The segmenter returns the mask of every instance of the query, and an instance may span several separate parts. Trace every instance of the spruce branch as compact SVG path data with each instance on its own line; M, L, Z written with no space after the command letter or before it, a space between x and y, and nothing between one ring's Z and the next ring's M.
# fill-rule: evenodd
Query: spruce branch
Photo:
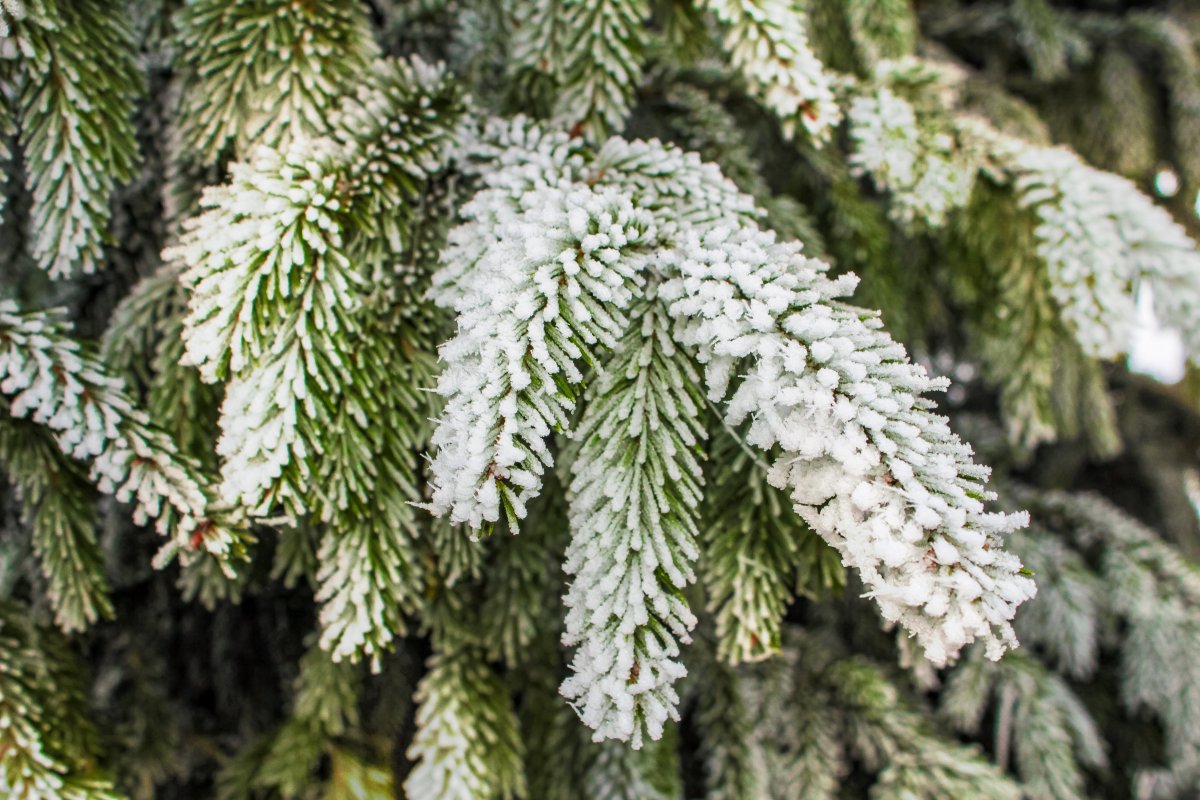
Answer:
M1108 764L1097 725L1082 702L1063 679L1024 654L1016 654L995 665L972 655L953 673L942 697L942 712L963 732L977 732L989 697L995 695L1011 705L1010 713L997 715L997 740L1011 741L1015 769L1029 795L1059 800L1075 800L1088 796L1083 768L1100 769Z
M720 660L709 642L701 641L692 651L692 699L695 724L700 736L700 752L703 757L706 800L767 800L770 781L766 756L756 737L756 727L762 722L753 718L737 669ZM796 784L820 796L815 781L798 780Z
M781 649L783 618L797 593L818 596L845 583L840 556L793 515L785 495L767 482L767 469L743 449L745 444L736 436L724 430L716 435L710 462L713 474L704 507L702 533L703 554L699 564L708 599L707 609L714 617L718 658L730 665L772 658Z
M525 771L528 782L528 796L542 800L573 800L585 794L583 785L589 753L596 746L590 742L572 710L562 702L557 690L560 661L556 640L550 639L538 653L544 655L533 663L538 665L528 686L522 686L522 698L519 710L522 736L525 743Z
M548 116L553 110L562 81L567 38L569 29L564 25L565 13L562 0L514 0L511 4L512 41L507 61L509 76L516 94L532 107L537 116Z
M663 103L669 113L668 119L675 132L674 140L687 150L696 152L704 161L713 163L743 193L750 196L764 211L767 225L785 238L801 240L813 254L823 253L824 243L807 208L789 195L774 193L767 182L763 165L759 162L745 138L746 132L732 113L713 95L696 86L680 82L673 82L666 88Z
M1084 555L1099 552L1098 575L1103 587L1100 624L1108 628L1121 622L1121 700L1130 712L1149 711L1161 720L1166 730L1168 769L1157 778L1165 784L1187 785L1200 770L1196 755L1200 746L1200 692L1196 692L1200 645L1200 572L1154 532L1097 496L1012 487L1009 491L1013 499L1029 506L1049 534L1065 538ZM1040 638L1048 638L1049 631L1039 631ZM1049 578L1061 582L1063 577L1050 574Z
M561 693L575 703L584 723L595 730L595 739L617 738L641 747L644 732L657 741L668 719L678 719L678 696L672 685L685 674L678 643L688 643L696 620L682 593L695 578L693 564L699 554L697 518L702 498L702 474L698 455L704 436L699 372L670 339L668 321L649 287L647 301L631 309L628 329L603 365L575 434L582 444L574 460L569 496L572 537L563 569L573 577L564 602L567 608L564 644L579 647L570 665L574 674L563 683Z
M919 37L918 25L911 0L847 0L840 4L844 9L850 39L858 61L864 71L869 72L883 61L904 58L913 54Z
M1097 454L1110 455L1120 449L1115 414L1094 360L1086 355L1064 321L1038 253L1034 231L1038 223L1032 212L1017 205L1010 188L981 176L967 206L951 225L949 239L952 257L961 265L952 286L968 306L971 322L967 327L987 380L999 388L1002 414L1012 442L1027 453L1039 444L1086 434Z
M590 758L584 781L588 797L597 800L678 800L682 795L680 783L680 767L674 739L672 735L657 741L649 741L645 747L633 749L618 741L607 741L594 745L589 751Z
M946 110L955 104L946 81L930 64L912 59L879 63L869 87L860 87L849 102L846 113L853 150L848 160L854 175L869 175L877 188L890 194L889 212L896 221L911 228L919 222L934 229L944 225L950 213L966 204L985 154L969 135L970 124L949 119Z
M1182 332L1189 354L1200 353L1200 286L1195 277L1200 271L1200 252L1182 227L1125 179L1090 167L1070 151L1060 148L1032 148L1009 141L999 146L1023 207L1034 210L1039 220L1036 230L1038 256L1046 263L1052 291L1065 319L1088 354L1108 359L1128 351L1137 317L1137 291L1150 288L1157 316Z
M8 91L0 91L0 220L2 220L7 205L12 156L11 141L17 131L16 116L13 105L13 101ZM0 82L7 83L11 80L9 73L12 69L0 67ZM0 11L0 26L6 24L6 17ZM0 39L7 34L4 30L0 30Z
M888 798L915 798L974 797L1015 800L1021 796L1019 787L981 757L980 753L939 734L928 716L908 698L880 667L862 656L847 656L834 637L789 629L782 656L743 673L742 687L749 714L758 721L755 738L767 759L772 798L835 798L853 757L875 777L870 796Z
M356 733L360 724L358 705L361 691L361 670L357 666L334 662L310 637L308 648L299 661L299 671L292 688L291 713L285 721L227 763L218 778L218 796L225 800L247 800L265 791L292 800L312 796L314 785L326 793L321 796L339 797L347 782L383 780L390 783L390 774L352 756L338 746L339 738ZM331 761L330 775L326 778L319 777L323 757Z
M650 12L647 0L565 0L561 8L563 32L562 45L561 87L554 109L555 117L566 121L566 127L583 132L596 141L601 141L608 133L621 132L641 76L646 24Z
M704 365L710 401L726 401L725 422L734 427L751 416L746 441L776 457L767 480L788 490L801 517L859 571L887 620L905 625L936 664L952 660L964 644L981 637L994 658L1016 643L1009 620L1034 588L1015 557L1002 551L1002 535L1025 523L1023 516L986 513L983 469L921 394L945 386L908 362L905 351L882 332L877 316L839 301L853 286L853 278L829 279L825 266L754 226L754 206L710 165L655 142L609 141L593 154L564 138L509 129L506 159L481 178L485 186L467 207L464 224L454 231L433 292L458 312L459 333L441 351L447 364L438 388L450 400L434 434L432 511L477 528L498 519L502 508L518 519L552 457L543 439L554 429L566 430L582 376L577 362L595 356L594 344L617 347L615 334L640 297L672 321L672 346L685 345ZM656 449L677 460L694 434L658 438L680 427L647 423L604 398L623 379L652 392L659 363L648 350L640 375L621 368L586 390L584 416L600 435L585 443L576 471L573 549L566 568L578 576L569 596L568 643L591 625L606 626L618 600L629 605L613 619L627 634L663 619L662 631L641 645L654 662L668 665L690 621L668 594L689 581L696 536L663 535L636 549L643 510L674 509L673 523L699 491L687 461L664 460L653 482L639 485L641 470L656 463ZM648 670L633 648L595 648L589 644L563 689L600 737L642 739L641 720L653 739L676 700L653 695L671 673ZM696 401L676 390L653 394L671 418L685 419ZM626 522L607 521L605 503L629 496ZM665 487L652 503L632 504L637 485ZM484 137L475 158L496 146ZM577 538L594 529L607 531L603 537Z
M200 461L207 468L216 469L214 426L221 398L215 388L201 380L198 372L184 357L183 323L187 308L187 294L179 279L184 265L176 261L168 261L136 283L113 312L101 342L100 352L103 361L117 374L123 376L129 386L142 388L141 401L156 424L170 434L184 453Z
M705 0L703 5L726 27L725 46L734 68L740 72L749 92L778 118L785 136L792 139L801 128L818 145L826 142L841 116L833 92L831 78L810 48L804 14L799 6L786 0Z
M430 659L428 672L418 687L417 732L408 752L409 758L418 762L403 785L411 800L507 800L526 797L525 776L522 761L522 744L508 694L499 678L491 671L477 649L468 646L452 652L438 652Z
M226 155L246 156L256 143L284 149L295 139L328 134L336 103L370 68L378 53L363 5L356 0L333 5L281 0L197 0L184 4L177 15L176 69L179 75L179 135L185 156L202 164L216 164Z
M1014 536L1010 544L1038 579L1039 593L1035 601L1026 605L1018 615L1015 626L1021 641L1044 653L1043 660L1071 678L1084 679L1093 674L1098 665L1104 629L1109 628L1105 586L1102 576L1093 571L1079 551L1054 532L1043 529L1035 518L1030 530Z
M511 539L495 549L494 555L487 567L483 605L481 616L482 639L489 659L501 661L510 668L531 666L544 653L537 647L539 639L556 638L560 632L560 614L547 612L558 605L562 579L561 554L566 515L561 489L544 496L537 509L537 525L522 530L522 535ZM461 531L453 531L453 539L459 546L479 551L478 545L468 541Z
M209 190L203 202L208 210L187 224L187 234L166 258L187 265L180 279L189 293L181 338L187 357L207 382L228 378L221 415L222 496L259 517L281 509L290 522L319 522L327 528L316 553L316 599L320 604L321 644L336 660L368 657L375 663L405 627L403 616L416 610L421 588L416 563L414 501L420 499L414 455L424 436L424 403L414 389L424 381L421 351L429 325L412 323L412 310L394 304L420 274L404 274L393 265L426 234L412 233L429 180L446 160L461 105L444 70L415 60L379 62L360 88L323 117L329 135L274 149L260 146L249 161L234 165L232 185Z
M12 301L0 301L0 392L8 398L10 415L47 426L63 454L91 462L90 477L100 490L134 506L134 521L141 525L155 519L157 531L168 538L155 560L161 565L178 554L186 561L198 550L228 563L242 555L246 534L236 517L221 509L206 475L191 461L180 454L171 439L153 425L148 416L131 402L120 381L108 375L97 359L70 337L69 327L58 312L23 312Z
M1002 535L1024 524L1026 518L984 512L986 470L971 463L970 452L921 394L944 385L909 363L902 347L889 340L874 314L842 304L837 298L853 289L853 278L829 279L821 262L803 258L795 245L780 244L756 228L687 231L670 256L681 275L664 286L679 341L698 348L712 400L727 400L726 422L735 427L753 413L746 440L758 448L779 451L768 478L774 486L789 489L798 514L859 572L887 621L903 623L935 664L945 663L976 636L987 640L993 659L1016 642L1010 624L1017 605L1034 594L1033 582L1019 573L1020 561L1000 549ZM747 371L731 391L731 378L738 367ZM740 367L751 353L758 361Z
M75 0L58 2L6 3L0 14L0 47L18 56L15 73L16 121L26 166L26 184L32 195L31 222L31 256L54 278L64 278L75 272L91 273L102 267L110 213L109 204L115 185L133 179L138 147L131 118L142 80L135 62L133 37L122 12L99 0Z
M94 490L84 471L61 452L50 430L29 422L5 417L0 420L0 464L9 480L15 483L19 490L25 522L31 529L33 549L47 583L46 593L55 612L55 623L67 633L84 629L101 618L112 618L113 610L104 573L104 559L95 534Z
M359 369L358 381L344 387L341 408L333 415L334 430L352 430L364 420L376 420L370 439L360 445L353 439L341 442L326 433L326 458L317 466L315 494L327 512L328 529L317 551L316 598L320 604L321 644L337 660L367 655L377 664L380 655L405 628L402 614L415 611L422 586L416 564L416 520L412 503L418 501L416 456L424 427L417 415L423 405L414 388L420 382L411 364L394 356L403 341L385 328L369 331L346 366ZM370 483L351 485L347 477L366 467Z
M97 746L95 731L89 719L84 685L66 643L57 639L54 631L41 630L29 621L29 610L6 602L0 605L0 718L6 723L0 727L0 791L17 800L120 800L111 783L99 773L95 761Z
M626 322L624 313L638 269L640 243L651 235L647 214L635 212L627 198L610 189L599 189L547 174L540 159L506 165L487 177L485 187L461 212L466 222L452 232L442 262L448 266L434 277L433 298L457 312L458 332L440 351L446 365L436 389L447 401L431 442L437 449L430 466L433 491L429 510L476 528L499 520L502 507L512 525L525 515L526 502L536 494L551 456L543 440L554 430L567 430L578 384L584 379L577 363L595 359L596 345L611 346ZM541 146L552 156L571 153L565 139L548 138Z
M191 221L176 254L189 265L182 278L190 293L184 336L188 357L207 382L229 378L222 414L223 497L261 516L278 504L293 516L301 513L314 463L330 444L322 420L338 414L339 402L372 365L355 366L352 346L367 323L363 318L382 242L398 248L405 203L444 156L457 112L455 93L441 71L416 61L383 63L357 97L346 99L335 137L301 141L283 152L260 147L250 162L234 165L231 185L208 190L203 201L208 211ZM350 402L340 407L346 416L340 447L369 453L373 437L362 409ZM373 483L369 460L349 463L351 472L337 476L348 494L368 492ZM318 514L325 519L346 501L336 496ZM380 212L386 208L400 215L395 222Z

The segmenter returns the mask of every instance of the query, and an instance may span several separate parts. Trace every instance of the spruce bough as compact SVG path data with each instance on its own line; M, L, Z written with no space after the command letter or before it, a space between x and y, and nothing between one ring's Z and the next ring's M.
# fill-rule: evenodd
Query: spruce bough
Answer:
M1037 2L848 0L390 2L328 4L282 0L121 1L0 0L0 401L0 789L22 799L217 795L223 798L529 798L1056 797L1185 796L1200 785L1200 701L1189 688L1200 647L1200 594L1189 558L1200 479L1187 454L1137 432L1144 395L1116 360L1137 351L1147 313L1173 332L1188 363L1200 363L1200 259L1191 210L1147 186L1200 189L1187 149L1200 61L1183 43L1197 19L1151 7L1124 15ZM1043 92L1078 72L1116 103L1144 61L1164 64L1164 127L1114 161ZM1162 507L1145 513L1106 475L1125 446ZM1148 720L1163 736L1131 749L1119 730ZM1195 386L1182 383L1179 415L1195 422ZM1115 136L1139 129L1106 107ZM993 69L975 71L981 39Z

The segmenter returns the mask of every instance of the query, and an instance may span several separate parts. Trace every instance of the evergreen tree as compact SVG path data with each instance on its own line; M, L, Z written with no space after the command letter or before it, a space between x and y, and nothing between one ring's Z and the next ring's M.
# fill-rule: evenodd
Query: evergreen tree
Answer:
M1200 792L1200 10L1184 0L113 0L0 0L0 795L21 799L434 800L865 798L1185 798Z

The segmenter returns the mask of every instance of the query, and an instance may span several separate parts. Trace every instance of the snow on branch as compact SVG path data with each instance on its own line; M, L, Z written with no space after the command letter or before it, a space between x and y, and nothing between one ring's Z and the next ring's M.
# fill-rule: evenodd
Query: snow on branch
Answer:
M498 520L503 508L513 522L521 517L553 455L545 440L553 430L566 432L581 393L585 402L572 494L567 643L581 645L563 689L599 738L656 739L675 710L676 649L694 622L679 591L692 577L700 477L688 449L697 433L685 422L696 414L687 364L674 354L680 344L704 365L709 400L723 403L731 427L750 419L746 440L774 458L769 481L789 491L798 514L857 570L888 621L903 624L936 663L951 661L967 642L984 639L993 658L1016 643L1009 620L1035 589L1001 536L1025 523L1024 515L989 514L984 510L986 473L922 394L945 386L924 374L882 330L877 315L842 303L855 284L853 276L830 280L822 264L756 227L754 206L712 167L659 143L610 140L593 156L580 146L531 131L508 136L509 150L452 233L433 292L458 313L458 334L441 348L445 367L438 389L448 400L432 440L433 512L477 528ZM586 362L598 362L601 378L581 392ZM600 361L600 350L617 347L612 361ZM672 331L641 329L647 318Z
M30 212L31 256L54 278L64 278L76 272L91 273L102 267L110 217L110 202L115 186L132 178L139 152L132 117L142 80L134 55L133 36L123 16L101 0L79 0L68 3L3 3L0 12L0 49L15 67L4 76L15 97L12 110L24 159L26 184L33 198Z
M69 336L69 327L58 313L22 312L12 301L0 300L0 392L7 400L9 414L49 427L64 454L91 463L91 478L101 490L133 505L138 525L155 520L158 531L169 539L158 555L158 563L202 549L223 560L240 554L245 534L231 518L216 509L213 487L196 465L179 453L173 441L153 424L145 413L133 405L120 381L107 375L99 361Z
M394 266L409 241L417 195L450 154L462 104L445 70L415 60L381 62L355 94L342 100L328 137L298 140L283 150L258 147L250 160L233 165L230 185L208 189L202 202L207 211L189 222L184 240L167 255L188 264L181 278L190 295L183 333L188 358L206 381L228 380L221 415L222 497L258 517L274 513L326 523L326 536L318 552L321 644L335 660L366 655L375 660L404 628L403 618L417 603L414 502L420 498L415 457L424 430L423 405L407 383L414 380L412 341L403 341L391 303L399 278Z
M784 134L790 138L801 128L819 144L827 139L841 117L832 88L832 79L809 46L806 20L802 10L788 0L707 0L704 4L726 28L725 44L734 67L740 71L750 91L765 107L779 118Z
M443 261L450 271L435 278L434 296L458 314L458 333L440 349L446 366L436 388L447 402L432 439L436 451L430 468L433 491L429 510L475 527L499 521L502 506L512 522L524 517L526 502L539 491L542 472L552 459L544 441L552 430L566 430L583 375L579 363L595 359L597 346L612 347L627 321L624 312L645 259L643 243L655 238L649 213L635 210L627 197L612 189L560 180L514 196L507 185L513 178L502 169L493 188L484 189L461 211L466 222L452 233ZM537 169L537 165L519 163L510 169L521 172ZM452 291L438 291L453 276Z
M660 738L666 720L677 717L678 696L671 686L687 672L680 660L679 642L688 643L696 620L681 593L694 580L702 475L697 453L704 435L699 373L670 338L670 323L654 300L642 303L597 382L576 434L583 444L573 463L574 476L569 495L572 538L566 557L565 572L575 576L564 601L568 609L564 642L579 647L571 666L575 674L563 683L563 694L577 702L583 720L602 738L630 739L636 748L642 745L641 721L652 739Z
M828 279L823 263L803 256L798 245L776 243L772 234L743 226L688 232L662 257L679 272L661 291L676 322L676 339L697 349L712 400L726 400L726 422L735 426L750 418L747 442L775 456L769 481L790 491L797 513L856 569L887 620L902 624L923 646L926 657L938 665L953 659L964 645L980 637L994 659L1016 643L1010 623L1017 606L1035 593L1032 580L1020 574L1020 561L1001 550L1002 536L1026 523L1025 515L989 514L984 509L986 468L973 464L970 448L954 435L923 394L946 386L909 362L903 348L884 333L877 315L839 301L854 288L855 278Z
M1181 330L1190 359L1200 362L1200 251L1181 225L1125 178L1090 167L1067 148L1030 147L1027 143L1000 139L996 144L1017 191L1021 205L1037 214L1037 251L1048 270L1052 294L1086 353L1108 359L1129 351L1137 324L1137 294L1142 285L1152 288L1156 313L1163 322Z
M186 236L172 255L189 264L181 279L191 292L184 333L188 357L208 382L229 378L222 414L223 497L261 515L279 503L291 513L299 513L313 467L309 462L325 451L330 432L322 422L337 409L333 400L366 375L353 368L353 353L381 242L398 250L405 202L447 152L458 110L456 94L442 70L414 62L387 62L374 72L371 83L343 104L335 137L301 140L282 151L261 147L249 161L233 165L230 185L208 189L202 203L208 211L189 222ZM349 422L366 437L368 421L362 416Z
M945 226L951 215L967 207L979 176L1013 190L1017 207L1034 215L1032 263L1044 264L1045 274L1038 277L1048 288L1063 321L1088 356L1107 359L1129 353L1138 324L1138 298L1143 289L1150 288L1158 318L1180 331L1191 359L1200 358L1200 251L1183 227L1128 179L1091 167L1068 147L1034 144L1000 132L984 120L956 110L957 85L963 77L946 65L911 58L880 62L872 80L851 86L847 116L852 143L851 168L889 194L889 212L898 222L910 226L917 220L934 229ZM995 223L995 215L975 213L983 223Z

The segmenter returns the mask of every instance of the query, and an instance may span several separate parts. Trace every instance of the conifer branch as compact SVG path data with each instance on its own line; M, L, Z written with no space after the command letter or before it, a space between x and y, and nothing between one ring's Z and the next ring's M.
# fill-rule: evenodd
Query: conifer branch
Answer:
M522 759L522 746L507 691L474 648L466 647L455 652L435 653L417 691L417 733L408 752L409 758L418 762L404 784L407 796L413 800L507 800L526 797L526 790Z
M562 44L561 88L554 110L555 116L565 121L568 128L584 132L595 141L601 141L608 133L619 133L630 110L634 94L639 84L649 6L646 0L565 0L561 9L565 29Z
M247 156L253 144L260 144L285 150L293 140L330 133L331 108L370 68L378 53L365 12L358 0L330 5L284 0L200 0L184 4L177 15L177 67L180 78L180 100L176 116L180 123L181 151L202 165L215 164L230 153Z
M756 737L756 727L762 722L753 718L738 670L717 658L709 643L700 643L693 652L697 655L691 663L695 665L691 680L695 724L701 738L700 751L703 757L706 800L767 800L770 780L766 756ZM814 781L798 780L796 786L803 786L817 797L820 792Z
M88 719L83 683L65 643L57 639L53 631L40 630L28 620L28 610L7 602L0 605L0 718L6 723L0 727L0 791L19 800L121 800L111 783L99 774L94 762L97 749L96 732Z
M19 419L27 418L50 429L61 452L74 458L91 461L91 478L100 490L134 506L134 520L140 525L156 519L156 529L168 538L156 560L161 564L178 554L188 561L193 551L204 551L226 562L241 555L246 534L235 519L219 509L206 476L130 401L121 382L108 375L97 359L70 338L68 325L54 312L23 313L12 301L0 301L0 391L9 399L9 414Z
M294 682L290 717L228 763L219 777L219 796L224 800L246 800L260 792L273 792L285 798L300 798L311 792L314 785L324 784L330 796L337 796L337 784L346 778L338 773L349 766L366 777L371 771L368 765L356 762L353 766L339 763L345 756L336 745L337 738L352 734L360 724L358 704L361 690L361 668L331 661L328 654L311 642L299 664L299 672ZM334 773L326 781L318 778L323 756L331 757Z
M1107 761L1098 729L1082 702L1064 680L1023 654L1016 654L996 665L970 656L953 674L942 697L942 711L964 732L978 731L988 697L992 693L1011 698L1013 709L1004 728L1005 716L997 718L997 738L1013 742L1014 765L1028 794L1058 800L1078 800L1088 796L1082 767L1103 768Z
M767 469L749 456L737 436L724 431L717 434L710 462L713 471L703 513L701 573L708 597L707 609L714 617L718 659L728 664L757 661L775 656L781 647L783 618L798 591L815 597L845 582L839 554L797 520L788 506L786 495L768 483Z
M41 571L47 582L46 594L55 612L55 623L67 633L84 629L101 618L112 618L113 610L104 573L104 559L95 534L94 491L83 470L60 451L50 431L31 422L0 417L0 463L6 475L19 489L25 523L30 527L34 553L41 563Z
M17 132L16 117L12 100L7 91L0 91L0 221L2 221L8 200L8 192L12 159L13 155L10 142ZM11 82L10 69L0 67L0 82L6 83ZM0 11L0 26L6 25L6 17ZM0 41L7 34L0 30Z
M985 154L970 136L970 126L966 121L956 126L945 112L954 105L952 94L944 88L945 82L931 66L913 59L878 64L871 87L862 87L849 102L846 115L853 147L849 162L853 175L869 175L877 188L890 194L889 212L896 221L910 227L919 222L934 229L943 226L951 212L966 205ZM942 89L920 91L931 83Z
M649 300L631 310L629 326L593 387L576 433L582 445L574 460L569 496L572 540L566 554L565 571L574 576L564 602L568 610L563 644L579 647L571 664L574 675L564 682L561 692L575 703L584 722L596 731L595 739L617 738L641 747L644 732L657 741L668 719L678 719L678 697L672 685L687 672L680 659L679 642L688 643L696 620L682 593L694 579L702 474L697 453L704 439L698 371L670 339L668 322L648 288Z
M753 226L753 204L710 166L658 144L609 140L588 164L587 151L532 131L510 137L532 145L522 153L515 144L465 212L466 222L454 231L434 290L459 313L459 335L442 349L447 364L438 389L450 399L433 437L434 512L476 527L498 519L501 507L518 519L551 459L543 437L568 424L587 344L615 345L616 313L629 314L634 291L674 320L673 339L699 355L712 401L727 401L726 422L734 427L752 414L746 441L777 457L767 479L790 492L800 516L859 571L887 620L905 625L936 664L952 660L964 644L981 637L994 658L1016 642L1010 625L1016 606L1034 593L1016 558L1001 549L1002 535L1025 523L1023 516L985 513L986 474L921 394L944 385L908 363L904 350L881 332L877 315L840 303L854 279L827 279L824 266ZM620 367L588 389L572 511L575 537L566 570L578 575L568 596L568 643L587 642L564 689L598 737L641 740L643 721L652 738L660 734L676 698L654 694L682 672L671 666L678 641L693 623L671 596L690 580L696 535L656 535L636 549L637 531L657 528L645 510L672 508L671 522L685 518L699 478L681 455L696 434L631 414L604 397L624 380L682 421L697 403L674 390L652 393L659 364L649 350L639 374ZM617 647L596 647L585 633L592 626L633 634L648 623L656 637ZM660 486L662 494L635 504L632 486ZM618 524L601 513L609 502L631 516ZM664 466L644 485L639 471L660 457ZM553 351L550 331L570 339Z
M833 92L831 78L810 48L803 11L798 5L784 0L705 0L704 5L726 28L725 45L733 65L741 74L750 93L778 118L785 136L792 138L800 128L819 145L828 139L841 116Z
M430 466L433 491L429 509L476 528L499 520L502 507L511 524L525 516L526 501L536 494L551 457L543 439L553 430L566 431L575 405L575 388L584 378L577 364L595 359L596 345L612 346L626 322L624 314L639 267L641 242L652 235L647 215L635 212L628 199L612 189L599 189L546 173L543 165L532 159L498 170L461 213L467 222L452 232L442 262L449 266L435 277L433 295L441 305L453 307L458 316L458 333L440 351L446 366L437 388L447 403L431 441L437 449ZM544 146L552 156L570 152L565 140L549 139Z
M141 90L141 77L134 61L132 35L122 12L99 0L72 0L68 2L8 2L0 12L0 46L18 57L16 72L16 121L20 130L19 141L26 164L27 186L32 195L31 221L31 255L53 278L65 278L74 272L93 273L102 266L110 212L109 203L115 185L133 178L138 149L131 117L135 99Z
M588 797L597 800L678 800L682 795L680 783L680 768L673 735L658 741L650 741L643 748L632 749L620 742L608 741L593 746L589 753L590 758L584 782Z
M1149 711L1162 721L1166 731L1168 770L1159 778L1184 785L1200 772L1200 692L1196 691L1200 648L1200 578L1195 567L1157 535L1098 496L1011 488L1012 498L1029 505L1049 535L1063 537L1084 554L1099 552L1098 579L1105 588L1094 623L1086 613L1070 620L1071 627L1095 625L1110 629L1116 620L1121 623L1121 700L1130 712ZM1083 637L1071 661L1061 661L1061 669L1076 667L1080 671L1097 663L1099 641ZM1056 618L1033 616L1024 623L1037 642L1062 634L1045 629L1040 622L1053 623ZM1062 583L1070 574L1049 574L1047 579L1060 583L1050 597L1071 589Z
M727 400L726 422L735 426L754 413L746 439L757 448L780 451L768 477L773 485L789 489L798 514L857 569L887 621L902 623L918 640L930 661L943 664L977 636L986 640L993 659L1016 643L1010 623L1017 605L1034 594L1033 582L1019 574L1020 561L1000 549L1001 535L1024 524L1025 518L984 512L986 470L971 463L970 453L921 395L944 385L910 364L902 348L881 332L877 316L837 301L853 287L853 279L828 279L822 263L803 258L795 245L776 244L770 235L744 227L686 232L671 255L681 274L662 290L676 321L676 339L698 348L712 400ZM759 356L732 392L729 381L745 357Z
M1073 152L1060 148L1033 148L1010 141L997 144L1019 195L1020 204L1038 214L1037 253L1046 265L1052 293L1085 352L1096 357L1111 358L1128 351L1137 317L1137 291L1144 286L1152 290L1155 310L1161 320L1180 329L1192 359L1200 353L1200 285L1200 251L1181 226L1126 179L1088 167Z
M342 408L348 415L339 446L369 453L372 436L362 409L339 401L373 366L353 367L352 343L362 334L368 292L381 242L397 246L404 204L444 155L457 109L454 93L440 71L420 63L391 62L379 68L372 83L341 112L338 137L304 141L283 152L260 147L251 162L234 165L232 184L207 191L204 202L209 211L192 221L177 254L190 266L181 278L191 293L184 334L188 356L206 381L228 378L218 453L224 457L222 495L259 516L278 504L293 516L301 512L314 460L330 446L322 421ZM369 491L371 463L352 460L349 474L338 475L345 495ZM325 518L347 500L335 496L319 515ZM391 120L378 117L378 109L393 108ZM385 207L401 218L392 221L380 212Z
M938 734L929 717L905 697L879 666L860 656L846 656L831 636L806 634L794 628L787 634L783 655L746 673L741 683L749 715L759 721L755 729L756 742L766 757L772 798L836 798L852 757L875 776L871 797L934 799L948 797L974 797L1015 800L1021 797L1020 788L982 758L979 752Z

